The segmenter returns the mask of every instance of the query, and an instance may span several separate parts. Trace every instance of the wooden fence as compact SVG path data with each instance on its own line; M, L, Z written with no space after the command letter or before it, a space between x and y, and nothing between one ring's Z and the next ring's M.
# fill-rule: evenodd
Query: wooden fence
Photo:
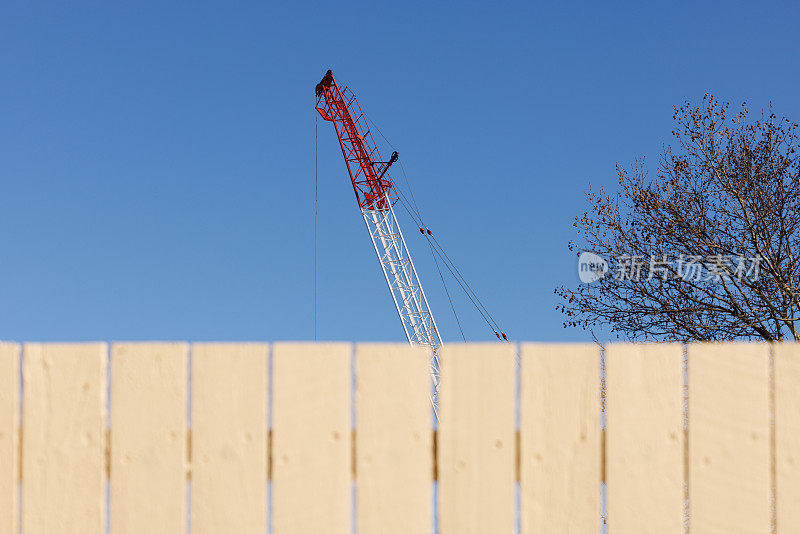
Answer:
M442 351L440 424L434 429L430 410L427 355L421 350L386 344L213 344L153 343L92 344L0 344L0 534L102 533L290 533L431 533L436 526L444 534L508 534L520 527L523 533L653 533L733 533L800 532L800 345L729 344L709 345L611 345L603 352L595 345L522 344L519 368L511 346L498 344L448 345Z

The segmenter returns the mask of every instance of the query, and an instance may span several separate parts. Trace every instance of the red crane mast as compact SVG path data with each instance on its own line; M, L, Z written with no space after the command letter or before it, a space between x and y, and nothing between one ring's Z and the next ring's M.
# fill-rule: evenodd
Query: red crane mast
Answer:
M323 119L333 123L356 197L381 267L409 343L428 347L431 352L431 369L434 387L434 396L438 385L438 354L442 342L426 297L393 210L393 206L397 199L394 192L393 183L388 171L398 158L397 152L393 152L390 158L384 161L374 140L366 117L351 90L338 84L330 70L326 74L316 87L317 100L316 109Z

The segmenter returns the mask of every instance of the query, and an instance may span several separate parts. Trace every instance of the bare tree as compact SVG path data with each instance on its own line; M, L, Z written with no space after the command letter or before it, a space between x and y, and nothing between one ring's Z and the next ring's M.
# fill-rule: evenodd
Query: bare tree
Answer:
M786 339L800 340L800 258L800 159L797 154L798 125L769 111L757 120L751 119L745 103L737 110L707 94L699 106L686 102L674 109L675 145L662 150L654 177L649 177L641 160L628 168L617 167L619 190L587 194L589 209L574 220L580 239L569 244L570 251L592 251L608 261L609 268L601 279L572 289L562 286L555 290L564 300L559 308L567 317L564 326L591 329L601 324L624 339L668 341L751 339L775 340Z

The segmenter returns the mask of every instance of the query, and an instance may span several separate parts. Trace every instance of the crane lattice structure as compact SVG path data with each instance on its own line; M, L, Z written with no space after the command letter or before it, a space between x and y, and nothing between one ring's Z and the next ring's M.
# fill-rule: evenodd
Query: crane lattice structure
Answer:
M394 192L392 180L388 171L398 158L397 152L393 152L390 158L384 161L371 133L367 119L351 90L338 85L330 70L316 88L317 98L316 109L323 119L333 123L359 206L405 334L410 344L427 347L431 354L431 371L434 393L431 400L436 408L438 386L439 354L442 341L424 291L393 209L397 197Z

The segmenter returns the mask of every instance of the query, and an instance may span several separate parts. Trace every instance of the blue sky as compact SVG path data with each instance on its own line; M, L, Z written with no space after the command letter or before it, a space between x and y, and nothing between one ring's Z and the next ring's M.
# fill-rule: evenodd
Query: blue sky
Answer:
M799 120L797 3L754 4L736 3L453 3L372 2L368 4L238 3L34 3L12 2L0 8L0 338L19 340L306 340L313 336L314 86L328 67L356 92L363 107L400 152L423 216L491 311L513 339L543 341L589 340L587 332L562 329L553 288L560 283L577 284L574 255L567 250L574 216L584 210L586 189L615 186L614 166L644 155L652 167L671 130L671 106L707 93L763 109L771 101L778 112ZM401 342L402 333L357 207L331 125L319 121L319 339ZM460 338L425 242L400 210L409 242L445 341ZM451 282L468 340L486 340L494 337Z

